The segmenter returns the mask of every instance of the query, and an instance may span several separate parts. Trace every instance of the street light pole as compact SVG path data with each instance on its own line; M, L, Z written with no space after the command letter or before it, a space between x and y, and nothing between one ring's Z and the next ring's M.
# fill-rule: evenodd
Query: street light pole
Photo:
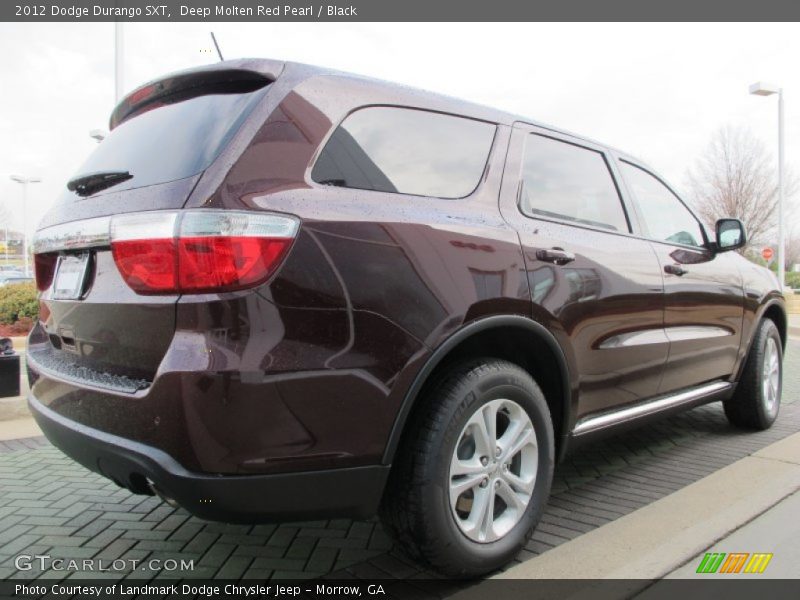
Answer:
M119 103L123 95L123 71L124 47L123 26L123 22L115 22L115 105Z
M778 277L781 291L785 290L785 240L784 211L785 198L784 197L784 106L783 91L781 87L778 92L778 143L779 147L778 154L778 203L779 237L778 260Z
M16 175L11 175L10 178L14 181L21 184L23 192L22 198L23 202L23 245L24 267L24 272L26 277L30 275L28 245L27 216L27 188L28 184L41 182L41 179L37 177L27 177Z
M762 82L756 82L749 87L750 94L762 96L778 95L778 239L778 251L777 255L778 265L778 278L781 291L785 290L785 258L784 217L784 104L782 88L776 85Z

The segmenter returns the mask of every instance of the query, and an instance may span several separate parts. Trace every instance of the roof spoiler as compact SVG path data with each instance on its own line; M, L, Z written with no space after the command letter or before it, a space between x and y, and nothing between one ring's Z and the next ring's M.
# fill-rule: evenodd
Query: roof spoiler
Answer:
M282 70L284 64L273 61L259 60L234 60L171 74L143 85L128 94L115 108L111 115L109 126L111 130L125 121L141 113L161 105L168 99L172 101L209 93L245 93L257 90L276 80Z

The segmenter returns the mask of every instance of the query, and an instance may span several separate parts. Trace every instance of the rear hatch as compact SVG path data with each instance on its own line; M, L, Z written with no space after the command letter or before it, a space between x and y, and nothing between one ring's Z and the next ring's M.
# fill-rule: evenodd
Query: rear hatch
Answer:
M31 357L36 365L64 376L130 392L148 387L171 341L175 327L175 305L179 295L143 295L135 292L122 276L110 248L110 232L116 215L135 212L181 209L202 174L220 154L267 91L270 80L253 71L216 69L179 74L142 86L121 102L112 115L111 131L70 180L64 192L42 222L34 243L37 284L41 292L41 327L32 335Z

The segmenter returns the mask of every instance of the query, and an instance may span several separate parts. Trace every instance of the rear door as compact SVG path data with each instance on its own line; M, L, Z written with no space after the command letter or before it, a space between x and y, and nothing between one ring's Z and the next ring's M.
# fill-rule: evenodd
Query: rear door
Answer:
M553 331L567 350L570 366L579 383L577 417L645 399L656 394L669 347L663 333L663 285L658 261L649 242L634 235L637 223L621 199L613 165L603 148L579 139L519 123L514 130L501 196L502 216L516 228L521 239L532 298L533 317Z
M644 229L658 258L665 285L665 332L670 341L670 350L659 392L666 393L682 388L729 376L733 370L740 345L743 314L742 278L733 253L715 254L711 249L704 229L697 218L664 182L642 166L624 158L619 164L626 186L632 197Z

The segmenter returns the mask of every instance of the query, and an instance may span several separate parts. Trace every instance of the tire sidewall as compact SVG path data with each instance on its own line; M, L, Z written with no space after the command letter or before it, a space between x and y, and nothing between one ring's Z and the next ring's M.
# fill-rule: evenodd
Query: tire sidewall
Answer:
M454 561L464 565L465 572L484 569L488 565L498 566L507 562L514 557L527 540L531 529L537 524L549 496L554 465L554 437L549 410L542 393L527 373L512 365L505 369L480 378L470 385L461 385L458 390L461 401L457 403L446 428L439 435L439 454L430 465L430 485L425 503L426 509L431 511L430 522L434 530L431 534L451 541L450 548ZM491 543L481 543L471 540L460 530L451 511L449 495L450 463L456 444L465 425L478 408L491 401L499 399L513 400L528 413L536 434L538 450L538 466L534 490L525 513L518 523L501 539Z
M781 338L777 328L771 320L764 320L759 333L757 351L755 355L756 359L754 366L755 372L757 400L757 413L763 427L769 427L776 419L780 411L780 401L782 392L783 376L783 351ZM774 339L778 353L779 373L777 406L774 414L770 414L766 407L766 399L763 392L764 373L763 368L766 357L766 347L768 339Z

